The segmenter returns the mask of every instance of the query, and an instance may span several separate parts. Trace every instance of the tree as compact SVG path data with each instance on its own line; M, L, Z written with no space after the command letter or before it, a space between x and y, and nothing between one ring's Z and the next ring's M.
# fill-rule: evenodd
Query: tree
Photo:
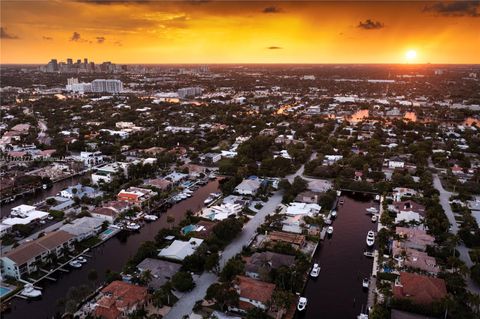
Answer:
M243 273L244 271L245 266L243 262L239 256L237 254L237 256L230 259L225 265L220 275L220 279L224 282L230 281L236 276Z
M206 298L208 300L215 300L221 310L224 311L226 306L237 306L239 302L239 296L236 290L231 287L230 283L214 283L207 289Z
M170 228L173 228L173 225L175 221L175 218L173 216L169 215L167 215L167 220L166 220L169 225L170 223Z
M150 283L153 278L153 276L150 270L147 269L140 274L140 278L139 278L142 284L147 285Z
M195 282L194 284L192 276L189 272L179 271L172 278L172 284L175 289L181 292L184 292L189 291L195 287Z

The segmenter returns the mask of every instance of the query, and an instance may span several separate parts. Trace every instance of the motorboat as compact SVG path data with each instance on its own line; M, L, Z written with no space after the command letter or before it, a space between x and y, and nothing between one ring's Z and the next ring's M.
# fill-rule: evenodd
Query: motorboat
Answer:
M357 319L368 319L368 315L366 314L361 313L361 315L360 313L357 317Z
M341 191L339 190L337 190L336 195L337 193L337 197L341 196Z
M373 252L365 251L364 254L364 256L371 258L374 258L374 254Z
M80 263L80 262L76 260L73 260L69 262L69 265L74 268L80 268L82 267L82 263Z
M136 223L132 222L128 223L127 222L126 228L130 230L138 230L140 229L140 225Z
M30 298L37 298L41 296L42 294L43 293L39 290L34 288L33 284L29 283L25 285L23 289L20 293L20 295Z
M212 180L216 179L216 175L212 173L212 174L209 175L209 179Z
M333 234L333 226L329 226L327 229L326 233L327 231L327 235L328 233L329 235Z
M371 220L373 223L377 222L378 218L377 215L373 215L371 219Z
M87 262L87 259L85 257L81 256L80 256L76 258L76 261L81 262L79 263L83 263L82 264Z
M311 269L310 276L314 278L315 278L319 276L319 271L320 273L321 268L316 262L313 266L312 271Z
M47 184L43 184L42 187L42 189L46 190L47 188Z
M370 213L374 214L378 213L378 209L372 206L372 207L366 209L367 212Z
M344 200L343 199L339 201L339 204L342 205L344 204Z
M365 288L369 288L369 286L370 282L368 278L364 278L362 282L362 287Z
M376 195L375 198L376 201L380 201L381 197L380 199L380 195Z
M300 297L297 305L297 310L300 311L304 311L306 308L308 300L306 297Z
M367 233L366 242L369 247L370 247L374 245L375 237L375 235L373 231L371 230Z
M158 216L154 215L150 215L148 214L143 217L143 218L148 221L156 221L158 218Z
M338 211L334 210L331 212L331 216L332 218L336 218L337 214L337 212Z

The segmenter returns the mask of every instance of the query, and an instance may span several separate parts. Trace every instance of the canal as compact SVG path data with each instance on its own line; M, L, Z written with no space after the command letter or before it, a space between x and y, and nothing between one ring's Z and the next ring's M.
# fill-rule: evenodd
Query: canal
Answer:
M66 296L70 287L77 287L81 285L90 285L93 283L87 278L90 270L95 269L98 274L98 282L104 282L106 270L120 272L130 257L132 257L143 242L152 240L161 228L172 227L167 222L167 216L174 216L176 225L184 218L187 210L195 211L203 207L203 203L210 193L214 192L218 192L219 180L215 180L200 188L188 199L176 204L161 215L157 221L151 223L147 223L138 233L131 233L126 240L121 240L122 236L117 236L105 242L88 253L93 258L88 258L88 262L79 270L73 270L68 273L57 274L58 281L54 282L45 280L39 285L44 288L41 300L31 302L17 298L11 299L11 305L12 309L10 313L2 314L2 318L34 319L39 318L43 319L50 318L62 313L63 309L59 304L59 301Z
M362 253L367 249L366 236L369 230L376 230L377 225L371 221L371 215L366 215L366 209L372 206L378 207L378 203L374 202L371 196L355 195L340 196L339 201L343 200L344 204L337 207L338 216L333 223L334 231L331 237L327 237L319 245L311 263L318 263L321 268L319 277L315 278L309 277L303 295L309 299L305 313L297 314L297 318L348 319L355 319L367 305L367 290L362 288L362 279L371 275L373 259L365 257Z
M25 204L31 205L42 201L46 198L55 195L64 189L70 186L75 185L84 177L91 176L88 174L77 175L62 180L54 183L51 188L45 190L41 189L32 194L28 194L17 198L17 199L12 202L0 205L0 219L10 214L12 208L20 205Z

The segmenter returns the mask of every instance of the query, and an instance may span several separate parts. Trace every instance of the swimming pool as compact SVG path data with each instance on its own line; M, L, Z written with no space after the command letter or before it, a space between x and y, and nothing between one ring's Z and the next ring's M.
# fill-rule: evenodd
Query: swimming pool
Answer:
M111 234L111 232L112 234L114 230L110 228L109 228L102 233L102 234L106 236Z
M11 289L6 287L0 286L0 297L2 297L8 294L13 290Z

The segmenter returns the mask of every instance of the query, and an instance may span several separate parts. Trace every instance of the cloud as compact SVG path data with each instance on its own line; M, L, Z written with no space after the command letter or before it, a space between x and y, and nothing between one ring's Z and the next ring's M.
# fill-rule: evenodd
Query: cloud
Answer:
M271 7L267 7L262 10L263 13L270 14L281 13L283 10L280 8L273 6L269 6Z
M368 19L364 21L360 21L357 27L366 30L372 30L384 28L384 24L378 21L374 21L370 19Z
M438 2L424 7L423 12L431 12L437 15L451 17L480 17L480 1L456 1L454 2Z
M72 37L71 35L70 41L74 41L77 42L81 40L81 37L79 33L77 32L73 32Z
M120 41L115 41L113 44L117 46L123 46L122 42Z
M106 5L117 4L121 5L128 4L143 4L151 2L148 0L120 0L122 1L116 0L77 0L77 2L79 2L97 5Z
M5 27L0 27L0 38L3 39L19 39L19 37L13 34L8 33Z
M102 36L98 37L96 37L96 42L99 44L101 44L105 42L106 38Z
M45 40L53 40L53 38L48 36L42 36L42 39Z
M270 46L266 48L269 50L275 50L284 49L282 47L276 46Z

